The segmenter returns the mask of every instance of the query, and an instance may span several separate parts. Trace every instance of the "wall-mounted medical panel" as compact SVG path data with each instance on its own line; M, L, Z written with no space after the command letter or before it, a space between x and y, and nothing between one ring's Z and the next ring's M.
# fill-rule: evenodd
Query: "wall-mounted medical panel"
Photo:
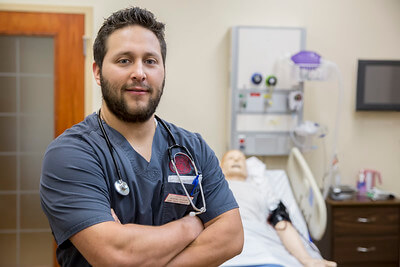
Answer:
M230 124L230 149L241 149L246 155L288 155L292 145L290 138L290 131L302 121L302 95L303 85L291 78L289 65L290 57L305 48L305 30L301 28L262 27L238 26L232 28L231 51L231 64L230 113L231 117Z

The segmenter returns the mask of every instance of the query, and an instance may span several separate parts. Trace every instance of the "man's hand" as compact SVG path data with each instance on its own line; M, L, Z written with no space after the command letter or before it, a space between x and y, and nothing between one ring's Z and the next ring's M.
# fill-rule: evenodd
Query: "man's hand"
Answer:
M181 219L186 222L192 230L194 235L197 237L204 229L204 226L201 220L196 216L193 216L187 215Z
M113 209L111 209L111 211L112 217L113 217L115 222L121 224L120 220L119 219L115 213Z
M167 265L168 267L187 266L195 267L199 266L218 266L227 260L240 253L243 247L243 229L240 217L239 211L237 208L228 211L205 223L205 228L193 242L188 246L171 261ZM186 217L183 219L195 219Z

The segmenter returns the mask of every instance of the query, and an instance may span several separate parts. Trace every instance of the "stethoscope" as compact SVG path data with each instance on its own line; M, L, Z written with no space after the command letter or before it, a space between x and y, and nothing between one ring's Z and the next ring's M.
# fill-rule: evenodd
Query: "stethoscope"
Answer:
M169 128L162 119L155 115L156 120L165 128L167 132L173 143L174 144L168 147L168 154L169 160L174 169L176 174L188 200L195 211L190 212L190 215L193 216L201 214L206 212L206 207L205 198L201 182L202 178L199 174L193 158L191 154L186 147L178 144ZM190 163L193 167L195 172L195 178L192 183L194 187L191 193L192 194L197 185L199 186L202 200L203 207L199 208L194 205L191 195L188 192L183 182L176 166L176 155L181 155L185 156L189 159ZM118 175L118 180L114 184L115 189L120 195L125 196L129 195L130 190L128 185L123 179L115 158L113 154L113 147L105 130L101 121L101 115L100 117L101 110L99 109L97 116L99 126L102 132L105 139ZM173 149L180 149L185 152L177 152L173 157L172 152Z

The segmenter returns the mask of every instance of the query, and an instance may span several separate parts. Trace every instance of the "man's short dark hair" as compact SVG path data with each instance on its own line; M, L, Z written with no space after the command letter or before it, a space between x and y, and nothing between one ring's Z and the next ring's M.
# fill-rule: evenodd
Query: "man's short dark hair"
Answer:
M159 41L161 49L161 53L163 62L165 68L166 52L166 43L164 38L164 34L165 24L157 21L153 13L145 9L137 7L132 7L124 9L115 12L105 20L103 24L99 30L93 46L94 60L101 70L104 57L107 51L106 42L109 36L115 31L119 29L123 28L127 26L138 25L143 27L153 32L156 36Z

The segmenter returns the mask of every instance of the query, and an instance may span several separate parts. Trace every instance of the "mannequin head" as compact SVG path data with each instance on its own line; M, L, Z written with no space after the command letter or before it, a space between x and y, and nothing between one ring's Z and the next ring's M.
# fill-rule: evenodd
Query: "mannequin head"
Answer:
M246 180L247 176L246 158L245 156L241 151L237 150L228 150L230 151L226 152L222 159L221 163L221 167L226 179L231 180Z

